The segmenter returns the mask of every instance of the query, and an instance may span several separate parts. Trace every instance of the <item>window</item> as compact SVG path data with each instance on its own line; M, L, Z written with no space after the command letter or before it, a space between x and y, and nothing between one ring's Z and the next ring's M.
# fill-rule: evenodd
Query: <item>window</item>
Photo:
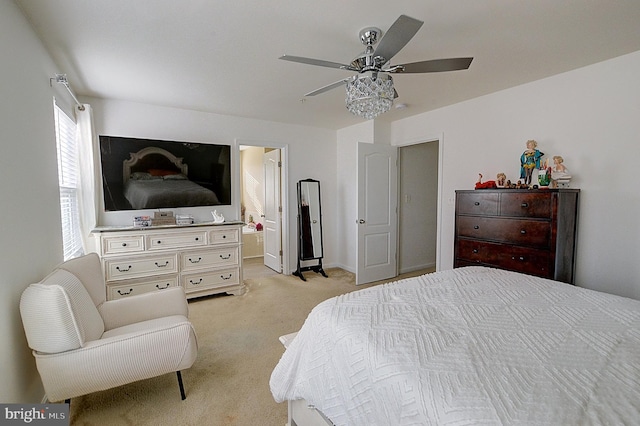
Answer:
M79 218L79 202L78 198L79 188L79 179L78 154L76 138L76 123L64 113L58 106L54 104L55 116L55 127L57 147L58 171L62 227L64 261L80 256L83 252Z

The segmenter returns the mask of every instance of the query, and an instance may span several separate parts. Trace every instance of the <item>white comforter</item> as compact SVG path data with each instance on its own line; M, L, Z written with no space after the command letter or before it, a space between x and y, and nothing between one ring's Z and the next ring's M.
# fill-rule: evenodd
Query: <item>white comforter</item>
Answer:
M478 267L469 267L435 273L342 295L319 304L312 312L272 373L270 384L273 396L277 402L304 398L319 409L337 425L501 425L587 425L592 424L627 425L640 423L640 302L520 274Z

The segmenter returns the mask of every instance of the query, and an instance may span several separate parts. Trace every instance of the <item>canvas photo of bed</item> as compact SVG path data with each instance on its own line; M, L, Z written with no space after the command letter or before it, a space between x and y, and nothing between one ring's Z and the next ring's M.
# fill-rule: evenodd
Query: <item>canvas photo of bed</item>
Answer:
M105 211L136 210L226 205L231 204L230 146L226 145L107 136L100 135L100 157Z

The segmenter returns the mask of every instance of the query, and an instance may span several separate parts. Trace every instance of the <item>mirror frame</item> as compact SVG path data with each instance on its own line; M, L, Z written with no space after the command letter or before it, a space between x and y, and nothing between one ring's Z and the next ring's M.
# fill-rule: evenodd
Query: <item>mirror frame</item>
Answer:
M298 239L299 245L298 256L299 260L305 260L322 259L324 252L323 246L322 223L322 211L321 206L320 183L318 180L311 179L299 180L297 185L298 201ZM311 234L311 246L313 253L311 257L304 254L308 252L304 247L308 247L309 241L304 234L307 224L304 219L303 208L307 206L315 211L315 205L317 202L317 217L309 212L309 217L310 223L308 223ZM313 200L309 199L309 191L303 191L303 184L315 184L317 187L317 199ZM313 228L317 223L317 229Z

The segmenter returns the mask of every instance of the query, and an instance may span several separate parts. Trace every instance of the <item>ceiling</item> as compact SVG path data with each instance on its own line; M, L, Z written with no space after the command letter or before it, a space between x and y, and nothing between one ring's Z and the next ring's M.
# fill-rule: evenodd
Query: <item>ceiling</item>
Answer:
M350 114L345 107L342 87L307 99L304 94L354 74L348 71L307 65L278 60L284 54L348 63L365 49L357 35L362 28L374 26L385 31L403 13L425 22L414 38L391 60L394 64L452 57L474 56L469 70L443 73L394 75L394 83L399 95L395 102L408 105L381 115L377 120L396 120L640 50L640 1L636 0L403 0L393 1L311 0L231 1L193 0L15 0L32 24L77 95L124 100L280 122L338 129L364 121Z

